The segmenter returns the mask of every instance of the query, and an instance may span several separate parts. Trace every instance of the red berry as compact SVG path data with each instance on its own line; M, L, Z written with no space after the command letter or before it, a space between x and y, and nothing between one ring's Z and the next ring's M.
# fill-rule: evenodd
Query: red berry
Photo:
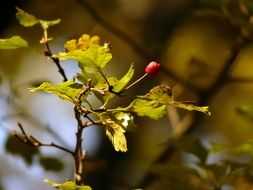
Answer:
M145 69L145 72L150 75L155 75L159 72L160 68L160 64L154 61L153 61L149 63Z

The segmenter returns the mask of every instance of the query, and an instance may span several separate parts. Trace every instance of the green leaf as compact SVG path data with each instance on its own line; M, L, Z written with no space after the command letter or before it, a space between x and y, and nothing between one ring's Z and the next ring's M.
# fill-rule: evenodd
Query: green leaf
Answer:
M55 20L48 21L44 20L39 20L40 23L42 28L45 30L46 30L51 26L53 26L59 23L60 23L61 19L57 19Z
M87 67L82 70L82 73L77 73L77 79L81 82L86 85L88 82L89 79L91 83L91 86L98 87L98 88L103 86L107 84L106 83L100 72L96 69L92 68L87 68Z
M91 190L93 189L89 186L80 186L76 185L73 181L67 181L61 184L55 182L49 179L45 179L44 182L49 184L57 189L62 190Z
M39 161L41 166L47 171L53 171L57 172L62 170L64 167L63 163L58 159L60 158L49 156L50 157L45 157L41 156Z
M109 53L110 49L108 46L108 44L104 44L104 46L101 46L93 44L86 50L74 50L67 53L60 53L56 55L53 55L53 57L58 58L61 60L69 59L73 59L78 61L79 62L79 66L82 70L86 67L91 68L101 69L105 67L106 64L110 61L112 57L111 53Z
M41 85L41 84L45 82L49 82L49 81L45 79L41 79L41 81L39 78L38 80L30 81L29 84L30 87L37 87Z
M32 164L33 160L33 157L39 153L39 152L38 148L31 146L27 144L25 144L16 139L13 135L9 135L9 136L6 142L5 147L6 151L11 154L21 156L28 165Z
M124 108L118 108L115 110L119 110L133 112L140 116L146 116L152 119L156 119L157 120L163 117L166 113L166 107L165 105L161 105L158 101L152 100L153 101L140 99L135 99L128 107Z
M211 112L209 112L209 107L207 106L200 107L195 105L194 102L190 101L186 102L178 102L173 100L172 92L170 88L168 86L164 85L160 85L158 86L153 88L149 93L144 96L139 96L139 98L151 100L155 100L163 104L185 109L191 111L195 110L196 111L202 112L208 115L211 115Z
M120 92L127 84L131 79L132 78L134 73L134 69L133 64L132 64L127 73L119 80L117 78L113 77L107 78L107 80L112 87L114 92ZM103 96L98 99L100 99L106 104L108 103L110 99L112 99L115 95L114 93L108 92ZM99 88L108 88L108 84L106 82L100 83L102 82L98 83L96 87ZM104 81L103 77L102 79L99 79L103 81ZM99 75L96 76L99 77Z
M19 8L15 8L17 9L16 17L20 24L26 27L30 27L35 25L39 23L43 29L43 30L47 30L48 28L49 27L57 24L60 23L61 19L52 20L48 21L36 18L34 15L30 14Z
M125 132L125 127L123 123L124 122L126 122L126 118L122 123L122 118L115 118L112 114L111 116L104 114L100 114L99 116L101 121L103 125L105 125L106 134L112 143L116 151L126 152L127 150L127 142L124 134ZM125 117L127 116L122 116Z
M118 81L113 85L113 89L115 92L119 92L126 86L133 76L134 74L134 67L132 63L127 73Z
M28 13L21 9L17 8L16 8L17 10L16 17L20 24L26 27L30 27L35 25L35 24L39 23L39 19L38 19L34 16L33 15Z
M73 82L75 81L69 80L67 81L62 83L58 85L53 85L47 82L45 82L38 87L29 89L33 92L38 91L42 91L54 94L59 96L61 99L70 101L71 102L74 104L76 104L78 100L78 98L83 89L81 88L84 87L80 84Z
M13 37L6 39L0 39L0 49L14 49L28 47L28 43L23 39L19 36L13 36Z

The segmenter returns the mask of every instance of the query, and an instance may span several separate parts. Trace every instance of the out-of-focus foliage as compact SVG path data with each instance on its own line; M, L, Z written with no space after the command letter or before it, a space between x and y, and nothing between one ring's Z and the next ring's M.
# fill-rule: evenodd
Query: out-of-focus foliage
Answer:
M21 156L25 161L27 164L31 165L33 161L33 157L39 153L39 151L38 149L27 144L21 143L12 135L10 135L7 140L6 143L5 147L7 152L12 154L15 155Z
M35 160L34 157L38 157L39 158L39 162L41 166L41 167L45 169L45 171L52 171L57 172L61 171L64 167L64 165L59 158L51 156L44 156L37 147L34 147L28 144L22 143L16 138L12 135L9 135L9 136L6 142L5 147L6 151L11 154L14 155L20 156L28 165L32 165L33 164Z
M64 167L64 164L58 159L60 158L50 156L50 157L48 156L44 157L46 156L41 156L39 160L41 166L47 171L53 171L57 172L61 171Z
M0 49L15 49L19 48L28 47L28 43L23 39L19 36L13 36L13 37L6 39L0 39Z

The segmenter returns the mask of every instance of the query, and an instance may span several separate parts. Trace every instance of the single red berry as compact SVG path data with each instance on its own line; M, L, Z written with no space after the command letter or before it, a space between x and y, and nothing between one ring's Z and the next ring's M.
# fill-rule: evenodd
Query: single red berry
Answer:
M150 75L155 75L159 72L160 68L160 64L154 61L153 61L149 63L145 69L145 72Z

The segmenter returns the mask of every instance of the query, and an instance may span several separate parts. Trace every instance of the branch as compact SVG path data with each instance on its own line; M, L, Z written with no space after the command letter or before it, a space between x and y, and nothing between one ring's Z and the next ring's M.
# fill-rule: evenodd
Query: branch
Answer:
M59 59L57 58L52 57L52 52L48 44L48 42L45 42L45 44L47 49L48 50L44 52L45 55L51 58L57 67L59 72L62 76L63 78L63 82L67 81L68 80L66 76L65 72L61 66L60 63Z
M76 106L74 109L75 117L77 121L77 125L76 140L76 144L74 153L75 167L75 172L74 176L75 182L77 185L81 185L84 181L83 176L84 170L83 163L84 165L85 156L85 152L82 148L82 140L83 142L82 135L84 127L84 126L81 120L81 116L79 111L78 110Z
M28 144L35 147L43 147L41 146L49 147L53 147L68 153L72 155L75 153L70 150L66 148L56 144L54 142L48 143L43 143L31 135L28 136L25 131L21 123L18 123L18 127L20 128L22 134L21 136L16 133L16 131L13 131L13 135L20 141L26 144Z

